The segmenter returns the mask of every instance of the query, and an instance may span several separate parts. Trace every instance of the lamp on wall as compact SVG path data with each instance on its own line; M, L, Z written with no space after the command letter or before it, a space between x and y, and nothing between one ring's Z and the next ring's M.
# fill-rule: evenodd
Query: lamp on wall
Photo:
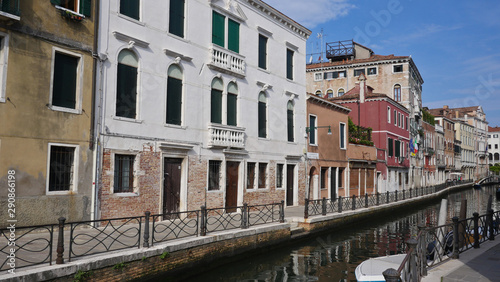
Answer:
M309 127L306 127L306 133L310 133L313 130L320 128L328 128L328 133L326 134L331 135L332 135L331 126L313 126Z

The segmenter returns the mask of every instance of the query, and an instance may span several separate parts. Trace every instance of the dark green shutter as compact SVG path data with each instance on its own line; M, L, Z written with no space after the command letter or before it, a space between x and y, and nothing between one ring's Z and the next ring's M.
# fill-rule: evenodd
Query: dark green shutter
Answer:
M229 93L227 96L227 125L236 126L237 124L237 95Z
M140 0L120 0L120 14L122 14L137 20L139 20L139 14Z
M266 108L266 103L262 102L258 102L258 136L262 138L266 138L267 136L267 125Z
M224 43L225 39L224 34L225 36L225 17L217 12L213 11L212 34L212 43L213 43L222 47L224 47Z
M75 109L76 105L76 95L77 73L78 63L79 59L75 57L64 55L56 52L55 56L54 69L53 88L52 105L62 107Z
M169 26L169 32L176 35L180 37L184 37L184 9L185 1L183 0L170 0Z
M258 48L259 54L258 63L260 68L265 69L267 69L267 38L261 35L259 35L259 44Z
M80 0L80 14L82 14L87 17L90 17L91 15L91 0Z
M287 110L287 125L288 141L290 142L294 142L294 119L293 110Z
M293 58L294 52L291 50L287 49L287 58L286 62L287 64L286 69L287 73L286 74L288 79L293 80Z
M345 124L340 124L340 147L343 149L345 149Z
M182 81L176 78L168 77L167 86L167 121L166 119L167 124L181 125L182 100Z
M117 89L116 112L116 116L136 119L136 102L137 96L136 92L137 84L137 68L129 66L122 64L118 64L117 83Z
M211 94L211 122L214 123L221 124L222 122L222 113L221 115L222 109L222 91L214 89L212 89Z
M61 2L61 0L50 0L50 2L52 5L56 5L60 6Z
M388 156L392 157L393 155L393 139L389 138L388 139Z
M396 140L395 141L395 157L400 157L400 141Z
M237 53L239 53L239 23L236 22L230 19L228 19L228 49Z
M310 144L316 144L316 117L312 116L310 116L309 119L309 140Z

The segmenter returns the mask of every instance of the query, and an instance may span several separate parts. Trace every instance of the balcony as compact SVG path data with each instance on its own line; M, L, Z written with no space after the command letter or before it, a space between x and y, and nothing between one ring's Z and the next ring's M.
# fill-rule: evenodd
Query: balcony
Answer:
M19 21L20 19L20 1L18 0L0 0L0 19L7 20L12 20Z
M245 149L245 128L215 124L210 124L208 127L209 140L208 141L208 147L213 148L218 147Z
M426 156L431 156L435 154L433 153L435 153L433 148L431 147L425 147L424 150L424 152Z
M245 77L245 69L246 65L245 62L245 58L237 53L231 51L216 45L212 44L210 51L210 61L208 64L209 67L218 71L232 75L242 78Z

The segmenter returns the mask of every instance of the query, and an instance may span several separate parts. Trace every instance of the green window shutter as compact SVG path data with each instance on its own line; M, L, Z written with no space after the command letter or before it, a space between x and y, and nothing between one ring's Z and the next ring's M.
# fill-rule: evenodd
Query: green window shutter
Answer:
M293 110L289 110L291 109L287 110L287 125L288 141L290 142L294 142L294 119Z
M400 141L396 140L395 143L395 157L400 157Z
M263 69L267 69L267 37L260 35L259 36L259 44L258 48L259 54L258 62L258 66Z
M239 23L236 22L230 19L228 19L228 49L237 53L239 53Z
M312 144L316 144L316 117L314 116L310 116L309 119L309 143Z
M176 78L168 77L167 84L167 118L166 123L169 124L181 125L182 100L182 81Z
M81 15L82 14L87 17L90 17L91 15L91 0L80 0L80 7L79 11Z
M222 47L224 47L225 35L225 17L217 12L213 11L212 26L212 43L213 43Z
M184 37L184 10L185 0L170 0L169 26L169 32L176 35L180 37Z
M267 107L265 102L258 102L258 136L262 138L267 138L267 118L266 113Z
M61 4L61 0L50 0L50 2L52 5L56 5L60 6Z
M227 125L236 126L237 124L237 95L229 93L227 96Z
M117 83L117 89L116 112L116 116L130 118L135 119L136 117L137 83L137 68L129 66L122 64L118 64Z
M287 49L287 57L286 64L287 62L286 69L287 73L286 74L288 79L293 80L293 58L294 52L291 50Z
M388 138L388 154L391 158L393 155L393 140L390 138Z
M134 19L139 20L139 14L140 0L120 0L120 14L122 14Z
M345 124L340 124L340 148L344 149L346 148L345 143Z
M221 124L222 122L222 91L218 90L212 89L211 94L211 122L214 123Z
M77 73L78 64L79 58L74 57L65 55L63 54L57 53L55 54L54 71L52 101L52 105L62 107L68 108L75 109L76 105L76 95Z

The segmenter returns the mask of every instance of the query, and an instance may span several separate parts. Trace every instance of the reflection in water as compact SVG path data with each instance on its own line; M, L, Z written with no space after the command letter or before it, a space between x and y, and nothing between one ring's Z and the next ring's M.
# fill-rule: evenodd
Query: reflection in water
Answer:
M402 213L364 222L325 234L318 236L307 241L298 243L294 246L281 248L233 262L184 281L343 281L356 281L354 271L357 265L368 258L403 253L405 249L405 242L410 238L417 235L417 224L436 225L439 211L439 203L426 206L422 206L418 212ZM447 195L448 203L449 218L459 215L461 199L467 199L468 205L468 218L480 207L480 214L484 214L489 195L494 195L496 187L491 187L476 191L472 189ZM493 210L500 210L500 203L493 198Z

